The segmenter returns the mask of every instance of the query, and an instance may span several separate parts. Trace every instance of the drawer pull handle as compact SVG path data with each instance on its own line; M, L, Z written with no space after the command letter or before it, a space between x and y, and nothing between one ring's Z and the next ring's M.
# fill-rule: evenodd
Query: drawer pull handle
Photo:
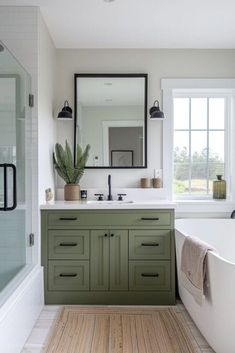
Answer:
M141 276L144 277L159 277L159 274L157 273L142 273Z
M146 221L156 221L160 219L156 217L155 217L142 217L141 220Z
M150 246L151 247L155 247L159 246L159 243L155 243L153 242L151 243L141 243L141 246L146 246L144 247Z
M77 220L77 217L60 217L59 220L64 221L73 221Z
M65 243L60 243L59 246L66 247L71 247L69 246L73 247L79 245L76 243L69 242L71 243L67 242L63 242Z
M77 273L62 273L58 276L63 277L77 277Z

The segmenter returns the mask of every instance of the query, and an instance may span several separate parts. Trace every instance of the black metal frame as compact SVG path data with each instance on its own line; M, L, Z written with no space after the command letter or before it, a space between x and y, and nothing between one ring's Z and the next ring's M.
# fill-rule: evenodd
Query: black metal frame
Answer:
M114 77L133 78L140 77L144 78L144 86L145 84L144 91L144 165L142 166L123 167L101 166L87 166L84 168L89 169L140 169L147 168L147 105L148 83L148 74L143 73L127 74L89 74L85 73L81 74L75 73L74 76L74 160L75 162L76 154L76 142L77 144L76 136L77 114L77 87L76 82L77 78L82 77L96 77L100 78L105 77L110 78Z
M0 164L0 168L3 168L3 178L4 202L4 206L2 207L0 207L0 211L10 211L14 210L17 206L17 184L16 171L16 167L14 164L8 163L3 163L5 164ZM7 172L8 168L11 168L13 172L13 204L10 206L8 206L8 185Z

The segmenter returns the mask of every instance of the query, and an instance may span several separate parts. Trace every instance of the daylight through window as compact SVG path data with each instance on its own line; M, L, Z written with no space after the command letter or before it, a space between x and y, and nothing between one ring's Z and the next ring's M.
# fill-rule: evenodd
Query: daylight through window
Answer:
M217 96L205 95L195 96L183 95L174 97L174 168L174 179L173 186L174 194L194 196L199 195L210 196L212 193L212 184L218 174L225 175L225 158L226 106L226 96Z

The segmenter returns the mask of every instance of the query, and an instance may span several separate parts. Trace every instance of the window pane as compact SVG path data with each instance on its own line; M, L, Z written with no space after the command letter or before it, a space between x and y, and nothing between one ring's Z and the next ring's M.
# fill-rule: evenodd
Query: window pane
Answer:
M209 128L212 129L224 129L225 108L225 99L223 98L210 98L209 101Z
M175 98L174 101L174 129L188 129L189 127L189 98Z
M174 136L174 162L177 163L179 162L182 163L188 162L189 156L189 132L175 131Z
M184 193L188 192L189 182L189 132L175 131L174 138L174 183L173 187L174 189L174 193Z
M174 180L173 189L175 194L179 194L188 193L189 187L189 164L187 163L180 163L180 162L174 164Z
M201 131L192 131L191 134L191 155L192 161L193 163L202 162L206 162L207 158L207 132Z
M209 163L208 167L209 173L209 190L211 194L212 192L212 181L216 179L216 175L223 175L223 177L225 172L224 169L224 132L216 131L211 131L209 134Z
M205 194L207 191L207 136L207 132L197 131L192 131L191 134L191 193L198 194Z
M224 132L222 131L210 131L209 134L209 156L211 162L211 160L215 161L219 161L217 160L224 162Z
M191 193L198 194L203 194L207 193L207 165L208 164L199 162L197 163L192 163L191 166Z
M191 101L191 128L194 129L206 129L207 127L207 98L192 98Z

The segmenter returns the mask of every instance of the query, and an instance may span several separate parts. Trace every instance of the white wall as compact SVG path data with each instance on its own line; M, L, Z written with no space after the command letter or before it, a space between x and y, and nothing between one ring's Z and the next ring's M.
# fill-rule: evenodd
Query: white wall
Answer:
M90 49L72 50L62 49L57 50L56 85L56 96L55 109L57 113L61 108L66 98L73 107L74 101L74 73L148 73L148 106L150 107L155 99L159 99L162 108L160 82L161 78L184 78L235 77L235 50L175 50L161 49L157 50L149 49L144 50L104 49ZM122 170L111 170L113 183L114 187L135 187L139 185L139 178L146 176L152 176L153 172L153 168L161 168L162 164L162 122L152 121L148 120L148 169ZM110 170L87 170L81 181L82 187L104 187L107 183L107 175ZM73 143L73 122L57 122L57 140L63 143L66 138Z
M39 61L38 66L38 138L38 154L39 200L39 204L45 203L45 189L50 187L50 188L54 189L54 179L52 157L52 153L54 146L56 131L55 119L53 118L53 114L55 79L55 72L56 50L45 23L40 13L39 14L39 38L38 57Z

